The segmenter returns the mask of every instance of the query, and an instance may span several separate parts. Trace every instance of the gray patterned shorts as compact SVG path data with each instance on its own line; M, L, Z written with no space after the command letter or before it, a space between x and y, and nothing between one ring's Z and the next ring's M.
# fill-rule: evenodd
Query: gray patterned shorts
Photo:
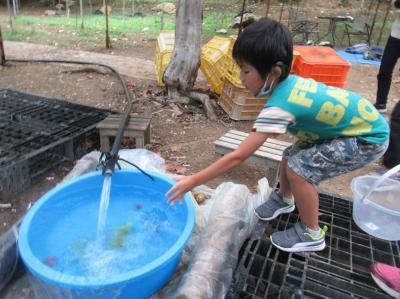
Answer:
M347 138L339 138L331 140L318 144L305 144L298 141L283 152L283 159L288 160L288 167L297 174L313 184L317 184L323 180L353 171L377 160L384 154L388 146L388 142L381 144L368 143L360 140L356 137L349 137Z

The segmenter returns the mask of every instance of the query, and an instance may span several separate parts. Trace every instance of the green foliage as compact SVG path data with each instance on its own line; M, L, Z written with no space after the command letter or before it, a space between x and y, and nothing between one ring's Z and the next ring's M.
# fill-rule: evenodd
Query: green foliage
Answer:
M7 16L0 16L0 24L2 24L4 39L7 40L51 44L61 46L68 46L75 45L86 48L93 48L104 47L106 21L104 15L86 15L84 18L84 28L80 29L80 18L76 16L72 16L68 18L61 16L46 17L42 16L19 16L13 20L14 28L13 34L7 25L8 21ZM144 17L125 17L112 13L109 19L109 29L111 41L114 47L126 47L135 39L140 36L147 39L152 39L156 37L161 30L161 17L157 15L148 15ZM217 17L222 19L222 28L227 28L229 24L233 19L234 13L224 12L218 16L215 11L204 11L202 33L205 40L215 35ZM164 14L164 21L163 30L170 31L175 30L175 16ZM228 30L228 34L236 34L238 30Z

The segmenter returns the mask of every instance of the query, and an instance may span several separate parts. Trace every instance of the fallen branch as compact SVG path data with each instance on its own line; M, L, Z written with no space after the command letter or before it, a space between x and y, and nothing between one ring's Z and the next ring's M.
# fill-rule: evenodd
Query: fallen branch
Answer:
M2 209L11 208L12 207L11 203L6 203L4 204L0 204L0 208Z

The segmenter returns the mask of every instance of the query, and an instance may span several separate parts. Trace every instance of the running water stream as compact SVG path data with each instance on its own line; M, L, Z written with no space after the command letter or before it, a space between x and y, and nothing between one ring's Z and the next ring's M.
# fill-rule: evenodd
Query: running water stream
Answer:
M105 174L101 196L99 212L98 218L97 233L97 239L96 239L98 244L102 244L105 239L105 230L107 214L110 199L111 181L111 174Z

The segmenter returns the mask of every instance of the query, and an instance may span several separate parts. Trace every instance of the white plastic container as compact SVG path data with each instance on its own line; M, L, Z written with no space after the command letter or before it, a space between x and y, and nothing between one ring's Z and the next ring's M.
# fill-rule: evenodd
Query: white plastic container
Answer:
M393 241L400 240L400 182L389 178L392 175L400 170L400 165L398 165L381 176L362 176L354 178L351 183L351 187L354 195L353 208L353 218L356 224L363 230L372 236L386 240Z

